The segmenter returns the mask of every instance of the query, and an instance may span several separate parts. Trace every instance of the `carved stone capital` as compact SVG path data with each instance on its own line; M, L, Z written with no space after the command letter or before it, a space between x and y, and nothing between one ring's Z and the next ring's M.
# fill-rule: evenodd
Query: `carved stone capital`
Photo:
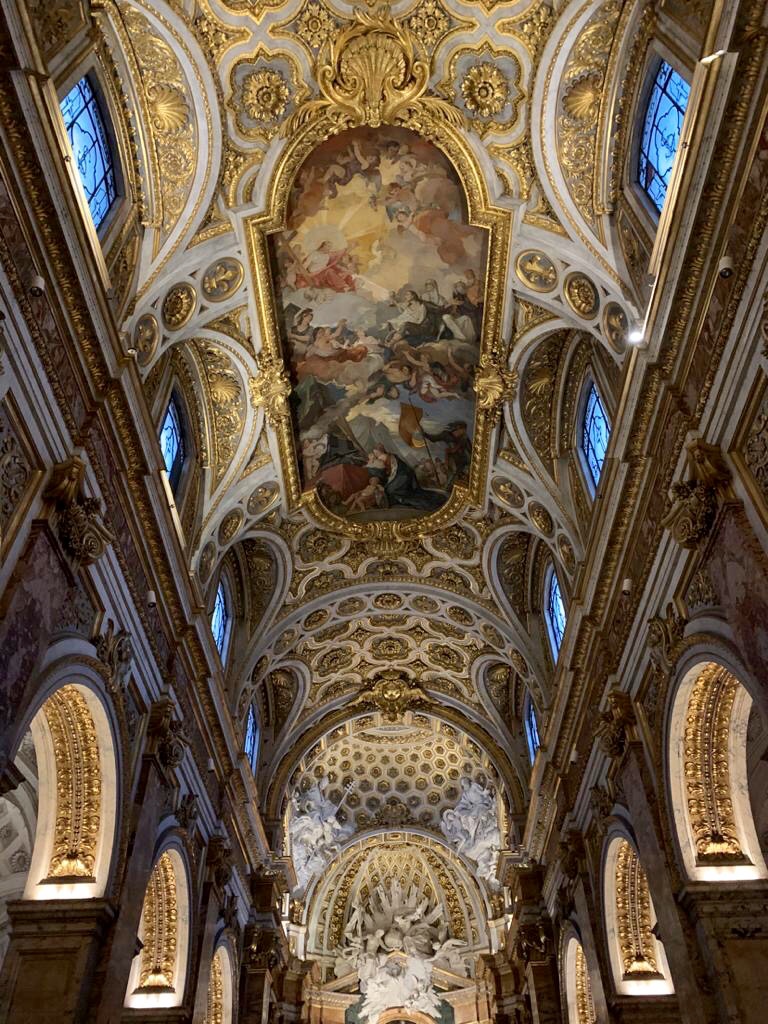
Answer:
M45 500L49 503L51 522L65 553L76 568L82 565L89 565L98 560L114 540L114 536L101 519L101 503L98 499L84 496L82 492L85 469L85 464L79 456L73 455L67 460L54 466L50 483L44 494Z
M600 714L596 732L597 738L603 751L613 759L619 758L623 754L635 723L635 717L630 696L621 690L615 689L608 694L608 708Z
M667 606L664 616L655 616L649 620L647 641L651 658L655 665L664 672L672 668L676 660L678 646L682 640L687 623L687 619L678 612L671 601Z
M231 849L225 838L221 836L213 836L209 841L207 849L206 865L212 882L220 889L224 889L231 878L232 872L232 860Z
M199 808L197 795L193 793L186 793L179 801L174 812L177 822L182 829L189 832L197 821Z
M274 970L285 963L285 954L280 936L276 930L256 924L250 924L246 930L244 956L248 968L258 970Z
M105 633L98 637L95 643L97 656L108 668L110 680L113 684L121 689L125 689L128 683L133 659L133 651L130 633L122 629L116 631L114 622L109 618Z
M687 447L687 478L672 485L670 492L671 507L661 524L669 529L676 542L686 549L694 549L707 538L714 524L720 504L728 491L731 475L719 449L696 438Z
M163 767L169 769L175 769L181 762L186 748L189 742L182 722L174 718L174 703L169 697L162 697L152 705L147 731L148 738L152 749L156 752Z

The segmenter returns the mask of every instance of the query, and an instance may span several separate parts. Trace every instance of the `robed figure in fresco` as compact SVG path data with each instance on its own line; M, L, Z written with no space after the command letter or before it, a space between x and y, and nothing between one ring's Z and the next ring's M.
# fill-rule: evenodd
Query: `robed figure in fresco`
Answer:
M354 129L335 136L316 149L300 168L290 197L285 230L272 239L279 314L293 379L293 410L303 489L313 489L331 513L357 520L396 519L427 515L445 505L454 483L466 483L470 472L475 414L473 383L482 332L486 254L485 231L468 224L463 193L452 165L436 147L407 130L387 127Z

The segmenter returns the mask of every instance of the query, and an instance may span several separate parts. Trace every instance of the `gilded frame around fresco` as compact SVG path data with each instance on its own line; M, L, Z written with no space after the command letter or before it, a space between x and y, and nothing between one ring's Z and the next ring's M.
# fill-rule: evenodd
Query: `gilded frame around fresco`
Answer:
M244 228L262 342L259 358L260 376L252 384L252 399L263 406L276 434L289 510L302 505L319 526L357 539L391 545L444 528L470 506L480 506L484 500L494 431L504 401L509 399L516 386L516 375L507 370L501 328L509 245L511 214L491 203L482 170L469 143L462 113L442 99L425 95L430 67L419 58L414 38L405 25L398 25L384 8L370 13L358 11L355 22L320 53L315 71L321 97L308 101L288 121L283 133L289 137L269 182L264 212L245 218ZM328 137L361 125L392 125L411 130L437 146L451 162L465 191L469 223L487 230L488 240L483 327L475 381L476 401L473 451L468 485L455 484L445 505L428 515L397 521L355 523L335 515L323 506L315 491L302 492L288 396L291 390L279 329L269 253L268 236L285 228L288 199L297 172L308 155Z

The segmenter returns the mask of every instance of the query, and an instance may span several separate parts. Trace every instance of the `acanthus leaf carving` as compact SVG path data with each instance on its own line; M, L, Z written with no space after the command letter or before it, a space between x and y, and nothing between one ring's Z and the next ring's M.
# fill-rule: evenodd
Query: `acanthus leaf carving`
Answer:
M62 547L76 568L82 565L90 565L99 559L114 540L114 536L102 521L101 502L96 498L84 496L82 492L85 472L85 463L77 454L54 466L50 483L44 496L52 508L52 521Z
M676 542L686 549L694 549L709 536L720 504L727 491L731 475L719 449L696 438L687 446L688 458L688 479L672 484L670 492L671 507L661 524L670 530Z
M631 732L635 723L635 718L631 697L626 693L615 688L608 695L608 708L600 714L596 730L596 735L602 749L610 758L615 759L622 756L631 737Z

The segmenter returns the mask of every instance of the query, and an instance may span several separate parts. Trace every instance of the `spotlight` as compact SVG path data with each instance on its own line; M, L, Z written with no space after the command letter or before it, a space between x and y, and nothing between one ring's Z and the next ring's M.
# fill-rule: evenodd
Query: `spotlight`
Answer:
M44 293L46 289L45 279L39 275L34 275L29 284L28 289L30 296L37 298L41 297Z

